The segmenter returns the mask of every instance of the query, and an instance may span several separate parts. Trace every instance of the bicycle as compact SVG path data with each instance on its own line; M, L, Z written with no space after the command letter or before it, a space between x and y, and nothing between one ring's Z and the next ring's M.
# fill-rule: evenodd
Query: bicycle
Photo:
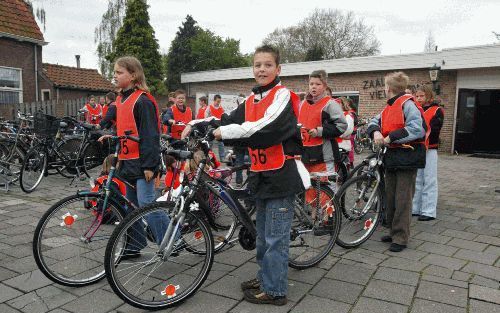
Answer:
M335 196L340 206L343 217L343 222L337 240L337 244L344 248L353 248L360 245L369 239L382 219L384 207L384 191L385 187L384 178L383 159L386 152L387 148L383 147L378 152L362 162L351 172L351 176L340 188Z
M356 154L361 154L364 149L366 148L370 148L372 152L376 152L376 148L374 143L373 141L369 136L367 132L368 122L369 124L369 119L360 119L360 121L355 134L354 143L354 150Z
M114 179L119 179L129 187L134 188L130 183L120 177L116 172L116 167L120 143L119 139L138 140L131 136L115 136L110 139L117 142L116 147L107 181L99 192L85 191L79 191L74 195L69 196L52 205L44 214L38 223L33 236L33 253L37 266L46 277L59 284L67 286L78 287L92 284L104 278L105 273L103 265L104 255L104 249L113 229L123 220L126 212L124 206L138 210L137 206L122 195L120 191L111 187Z
M106 276L114 292L123 300L133 306L144 309L160 309L176 305L193 295L201 286L209 274L214 259L214 243L211 226L207 221L208 217L204 210L195 204L195 197L202 184L221 199L233 213L242 226L238 236L241 246L248 250L254 249L256 244L256 229L247 209L238 201L242 191L228 186L206 175L211 184L203 184L202 178L207 160L206 156L208 152L211 137L207 135L199 143L205 156L198 164L194 177L190 180L184 180L181 185L182 191L176 202L157 202L131 213L116 227L106 247L105 260ZM340 225L340 211L336 209L338 206L334 197L327 201L332 210L318 210L317 220L313 220L304 209L305 193L298 197L301 202L294 207L296 213L292 224L289 262L291 267L306 268L320 262L330 251L334 244ZM161 239L155 238L131 238L130 234L133 227L149 219L151 214L165 214L169 216L169 222ZM123 249L125 241L147 241L146 246L133 259L127 258L123 263L122 256L127 256L128 251ZM193 151L169 150L168 154L181 161L193 159ZM295 249L307 249L309 248L320 250L315 253L299 250L301 259L293 258ZM332 217L323 218L327 212L332 213ZM322 200L314 203L324 203ZM326 221L325 225L319 221Z
M102 161L101 148L94 142L89 141L90 132L94 130L94 126L81 123L77 124L84 129L84 133L83 138L77 137L70 138L70 140L63 140L62 135L68 124L63 120L68 120L72 122L77 122L68 116L60 120L52 116L37 112L34 119L34 127L37 140L35 145L27 152L22 165L20 175L20 181L21 189L27 193L33 192L41 182L44 176L50 175L50 170L61 173L63 176L74 179L82 177L82 174L89 177L88 170L94 167ZM98 154L97 158L100 162L95 161Z

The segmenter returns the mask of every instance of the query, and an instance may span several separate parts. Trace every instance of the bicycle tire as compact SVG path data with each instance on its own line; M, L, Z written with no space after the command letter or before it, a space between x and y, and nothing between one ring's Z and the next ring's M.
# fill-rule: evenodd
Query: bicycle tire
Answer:
M121 237L129 233L129 229L135 224L147 218L147 214L159 211L165 214L173 211L175 203L169 202L155 202L139 210L135 210L126 217L115 229L106 247L105 260L106 277L113 291L125 302L135 307L150 310L156 310L175 306L193 295L201 286L210 272L214 260L213 245L213 240L209 225L196 214L187 211L185 222L188 221L187 230L195 230L193 234L196 240L196 233L200 231L198 240L203 240L207 253L202 255L188 254L197 258L204 258L190 266L184 264L180 253L177 257L172 254L165 260L155 260L161 262L160 266L173 259L175 264L181 269L173 274L173 276L161 275L162 273L155 272L159 267L155 267L145 276L157 279L139 296L147 296L150 300L138 298L139 294L133 295L124 287L128 282L122 283L118 281L119 277L118 271L133 268L132 266L121 269L120 265L127 266L132 263L121 264L121 259L124 250L114 251L119 248ZM141 256L150 254L144 254L144 249L151 248L153 257L147 262L138 262L144 264L130 280L134 278L157 257L159 252L155 242L152 247L147 246L141 250ZM184 275L184 279L194 278L193 283L186 287L181 281ZM199 274L195 277L183 273L188 270L194 271L200 270ZM174 288L174 295L167 297L167 290L170 286ZM136 293L139 293L141 287L146 284L143 279ZM182 241L188 234L182 233ZM176 289L180 289L180 294L177 294ZM141 280L136 278L133 283Z
M20 172L20 185L22 190L26 193L30 193L34 191L38 186L41 182L44 176L47 169L47 156L46 151L39 151L36 147L28 151L23 162ZM27 180L27 177L23 178L25 173L29 171L34 168L40 170L39 175L34 184L30 186Z
M373 188L374 178L365 174L354 176L341 186L335 197L336 197L341 208L343 224L336 241L339 246L348 249L357 247L369 239L377 227L381 220L382 214L382 205L383 197L381 185L376 186L372 191L375 198L368 208L365 203L361 209L358 205L359 201L369 201L369 197L365 196L361 200L359 197L359 189L364 190L364 188ZM355 187L351 196L349 187ZM353 206L346 201L351 201L355 198ZM355 235L348 235L352 232L355 234L361 234L361 236ZM349 188L349 195L346 194ZM374 212L369 214L370 210ZM360 208L361 214L359 213Z
M82 259L92 266L104 261L104 254L100 254L91 259L92 251L85 251L85 245L81 241L77 241L78 245L63 245L64 240L70 240L68 234L72 231L76 232L75 227L53 225L56 221L51 219L59 212L72 214L72 212L81 216L75 218L75 221L85 221L84 211L79 208L73 209L69 208L69 205L83 201L84 205L93 201L101 204L105 196L97 193L84 195L76 194L62 199L50 207L44 214L38 223L34 233L32 246L34 258L39 269L49 279L61 285L73 287L79 287L89 285L97 282L104 278L105 274L103 262L99 273L92 270L84 270L81 274L81 265L79 269L72 269L73 265L82 263L82 261L76 258L82 254ZM103 219L107 216L113 216L119 221L123 219L125 215L123 208L112 199L108 198L109 204L107 211L112 213L105 213ZM59 263L67 266L63 271L58 273L54 266ZM104 225L104 222L95 233L101 235L100 231L104 228L113 228L115 225ZM46 232L50 230L55 233L53 238L45 238ZM58 260L64 250L64 257L74 262L68 264L67 260ZM73 270L74 277L69 277L62 272L69 273ZM77 255L68 258L68 256L73 250ZM87 247L98 240L85 243ZM50 260L56 260L56 263L49 263L45 259ZM92 215L91 206L87 209L84 207ZM102 248L99 244L93 247ZM76 236L83 237L80 233ZM90 275L83 276L86 272ZM94 221L99 217L95 216Z
M328 198L327 201L333 202L333 209L332 216L328 218L328 222L331 222L327 229L329 237L327 243L319 253L308 259L303 258L312 254L307 251L298 257L302 257L301 261L289 258L289 266L292 268L301 270L315 266L319 263L330 253L334 246L341 227L341 214L340 207L335 198L334 193L327 185L321 185L320 188L321 194L325 194ZM291 234L293 240L294 233L296 231L300 228L300 221L298 221L298 217L297 210L295 210L294 219L292 223L292 232ZM314 233L318 230L314 228L308 234L312 234L311 238L319 237ZM297 194L295 205L301 206L297 199L301 200L302 196ZM315 243L310 244L310 240L309 239L307 245L314 247ZM292 248L295 240L290 241L290 244ZM307 213L307 210L302 205L303 212ZM311 201L317 201L317 197L315 199ZM300 238L304 241L304 236ZM324 225L322 229L324 232Z

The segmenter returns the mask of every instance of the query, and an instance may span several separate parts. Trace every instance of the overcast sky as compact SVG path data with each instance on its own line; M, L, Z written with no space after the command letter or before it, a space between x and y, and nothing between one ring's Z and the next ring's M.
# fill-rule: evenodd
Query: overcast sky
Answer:
M149 0L151 23L154 29L162 52L167 52L178 28L188 13L203 27L208 28L220 36L239 39L242 53L250 52L261 43L262 39L276 28L293 25L307 16L316 8L331 8L354 12L356 16L364 19L365 23L374 27L375 33L381 44L381 55L422 52L428 31L432 30L439 49L463 46L491 44L496 41L491 31L500 32L500 0L418 0L350 1L328 0L286 1L252 0ZM81 67L97 68L97 58L95 54L94 31L107 7L107 0L34 0L35 6L44 6L46 13L46 29L43 36L49 43L43 50L43 62L74 66L75 62L74 54L81 54Z

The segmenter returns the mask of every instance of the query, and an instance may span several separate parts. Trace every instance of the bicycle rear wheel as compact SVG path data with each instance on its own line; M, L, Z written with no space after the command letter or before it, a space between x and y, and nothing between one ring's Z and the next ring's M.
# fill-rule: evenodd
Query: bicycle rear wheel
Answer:
M35 148L28 151L23 162L20 172L20 185L22 190L27 193L33 192L41 182L47 169L47 157L45 149L37 149Z
M381 218L381 213L382 191L376 179L365 174L358 176L354 176L345 183L341 187L336 195L343 216L343 220L339 235L337 239L337 244L344 248L353 248L358 246L368 240L375 230L379 223Z
M107 210L102 210L104 196L98 194L80 195L76 194L65 198L55 204L47 210L40 220L35 230L33 240L33 255L40 270L51 280L64 286L82 286L94 283L103 278L105 274L103 265L105 248L114 228L124 217L123 210L115 202L108 202ZM99 220L115 220L112 224L100 224Z
M192 212L187 212L179 232L172 232L173 238L166 238L176 241L173 250L167 256L163 256L164 251L160 251L157 243L161 242L161 238L155 239L154 234L159 232L164 236L165 232L174 213L178 211L172 202L157 202L138 210L133 211L115 230L106 247L105 266L108 282L116 294L123 300L133 306L143 309L159 309L173 306L193 295L201 286L209 274L213 261L213 238L209 227L204 220ZM197 250L208 252L203 254L193 254L188 251L187 246L193 247Z
M289 266L296 269L305 269L314 266L323 260L330 252L334 245L340 229L341 217L339 206L334 197L333 191L325 185L321 185L318 193L317 188L312 188L300 194L296 195L295 202L295 212L292 224L291 236L289 254Z

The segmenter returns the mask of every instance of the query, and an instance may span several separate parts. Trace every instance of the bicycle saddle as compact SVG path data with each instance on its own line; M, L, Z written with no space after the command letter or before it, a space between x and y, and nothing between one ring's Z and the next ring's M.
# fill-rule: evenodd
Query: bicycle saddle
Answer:
M193 153L191 151L181 150L168 150L167 149L166 154L175 158L176 159L181 160L185 160L190 159L193 157Z

